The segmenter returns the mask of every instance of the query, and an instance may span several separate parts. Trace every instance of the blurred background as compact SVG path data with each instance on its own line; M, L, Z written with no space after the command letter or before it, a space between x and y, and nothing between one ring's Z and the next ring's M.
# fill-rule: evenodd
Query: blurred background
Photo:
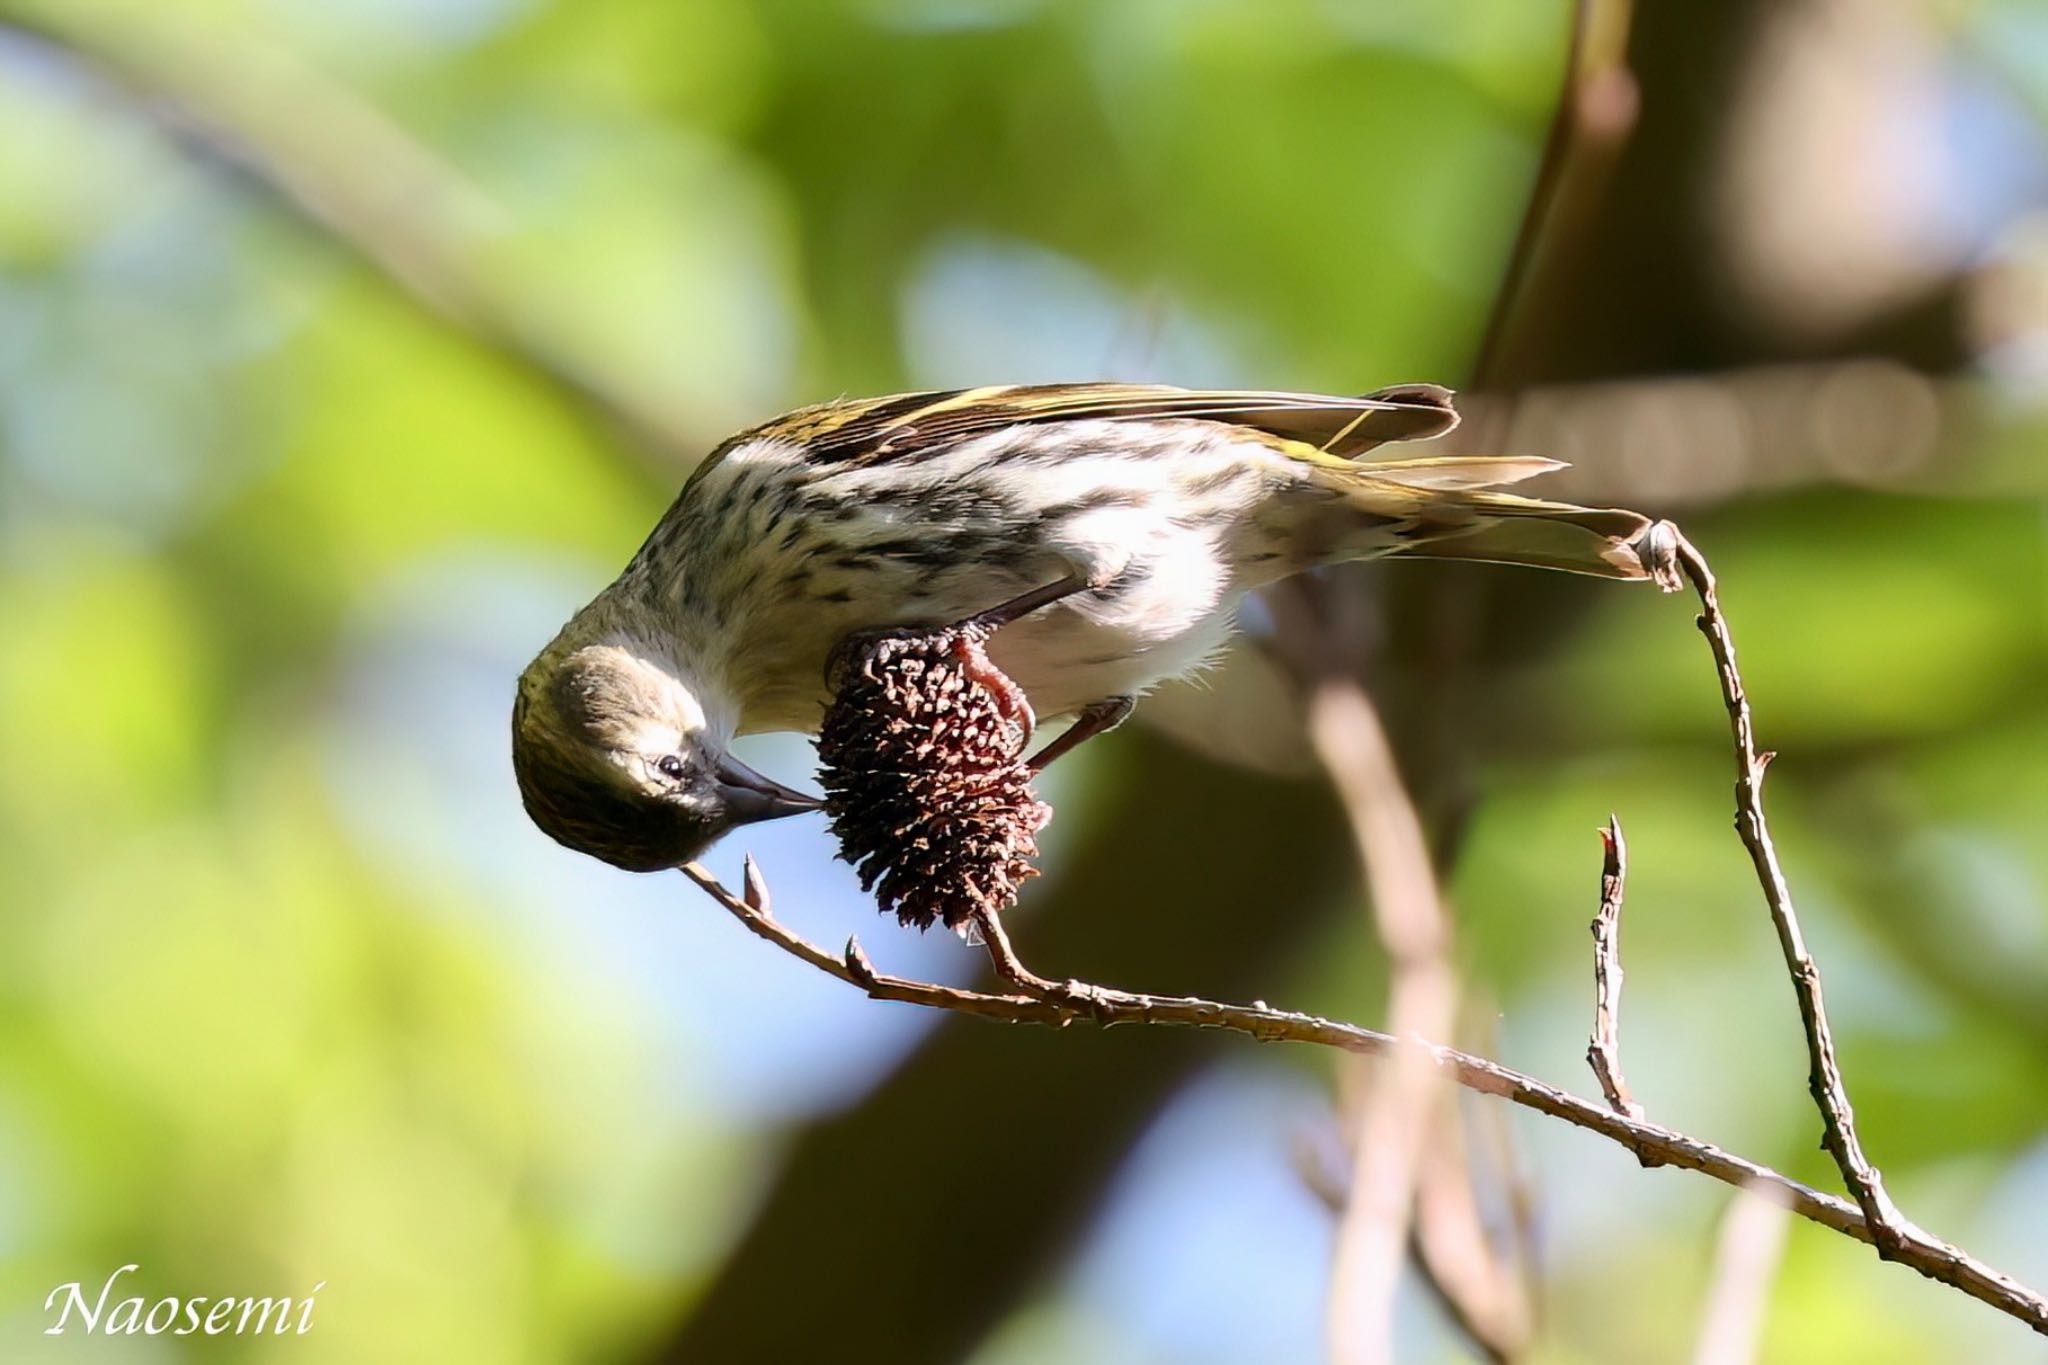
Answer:
M677 877L630 877L554 848L521 815L506 752L513 679L556 626L621 567L696 459L730 431L804 401L900 388L1088 376L1350 392L1420 378L1468 388L1466 443L1574 460L1557 493L1678 517L1717 566L1768 748L1776 829L1821 964L1866 1143L1915 1219L2029 1283L2048 1272L2048 10L2029 0L1732 0L1603 7L1570 82L1572 7L1538 0L1127 0L132 0L0 0L0 1358L154 1360L1257 1362L1321 1359L1335 1224L1313 1169L1342 1136L1332 1058L1220 1035L1012 1029L872 1002L758 943ZM1467 1043L1583 1093L1599 824L1616 811L1632 837L1625 1058L1649 1115L1828 1188L1793 1000L1729 814L1727 728L1687 599L1534 573L1410 565L1372 571L1371 683L1445 864ZM1387 979L1348 834L1272 667L1251 650L1055 773L1045 875L1015 917L1041 970L1382 1019ZM1490 1101L1465 1107L1488 1231L1520 1247L1536 1361L1686 1360L1732 1263L1755 1262L1762 1359L2041 1360L2025 1328L1808 1223L1743 1242L1723 1187ZM977 954L879 922L814 820L736 836L710 862L732 880L744 845L763 861L782 916L823 942L856 932L883 968L968 982ZM313 1331L286 1339L46 1338L45 1294L136 1261L145 1295L320 1294ZM1485 341L1565 87L1570 147L1506 321ZM1465 1360L1476 1349L1412 1274L1397 1298L1400 1359ZM786 779L808 772L803 744L769 738L748 756Z

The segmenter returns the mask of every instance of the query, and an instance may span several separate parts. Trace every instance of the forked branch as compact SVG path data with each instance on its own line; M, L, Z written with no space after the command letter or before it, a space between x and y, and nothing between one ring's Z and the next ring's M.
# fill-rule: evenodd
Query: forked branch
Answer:
M1645 1120L1629 1101L1612 1052L1614 1106L1589 1100L1484 1058L1424 1038L1403 1038L1357 1025L1270 1006L1131 992L1074 980L1052 981L1026 968L993 915L980 925L998 970L1013 990L992 992L946 986L878 973L854 940L838 955L812 943L775 920L761 873L749 858L743 895L735 895L699 864L681 870L752 932L872 997L1006 1021L1061 1026L1081 1022L1220 1028L1268 1041L1305 1042L1365 1055L1386 1056L1398 1046L1418 1052L1437 1073L1460 1085L1548 1115L1617 1142L1646 1163L1694 1170L1735 1187L1768 1187L1800 1216L1877 1247L1881 1253L2048 1334L2048 1299L1961 1250L1928 1235L1901 1216L1862 1150L1828 1026L1817 967L1808 953L1762 809L1762 779L1769 757L1755 749L1754 726L1712 573L1698 551L1667 523L1660 523L1644 547L1664 582L1681 573L1700 596L1700 627L1711 646L1731 726L1737 766L1736 828L1753 861L1794 985L1808 1046L1812 1092L1822 1115L1826 1144L1856 1202L1849 1202L1681 1132ZM1603 915L1609 898L1619 914L1622 845L1614 838L1603 878Z
M855 940L837 954L805 939L773 917L760 874L749 859L746 897L734 894L698 863L680 870L752 932L831 976L863 989L869 996L1011 1022L1065 1026L1078 1022L1218 1028L1243 1033L1264 1042L1304 1042L1370 1056L1387 1056L1398 1042L1391 1034L1314 1015L1278 1009L1263 1002L1235 1004L1199 998L1142 994L1076 982L1052 983L1046 996L964 989L878 973ZM1411 1039L1437 1071L1458 1085L1503 1099L1597 1133L1656 1163L1694 1170L1737 1188L1760 1182L1782 1193L1788 1206L1803 1217L1867 1243L1874 1238L1856 1205L1674 1129L1624 1115L1496 1062L1426 1040ZM2048 1333L2048 1302L1965 1254L1949 1249L1952 1255L1930 1258L1899 1257L1934 1279L1957 1288Z

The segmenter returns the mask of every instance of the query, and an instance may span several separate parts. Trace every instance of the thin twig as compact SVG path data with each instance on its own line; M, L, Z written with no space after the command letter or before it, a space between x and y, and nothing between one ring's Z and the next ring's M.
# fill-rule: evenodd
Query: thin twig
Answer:
M1908 1223L1885 1191L1879 1171L1866 1159L1855 1127L1853 1111L1834 1048L1817 966L1808 950L1763 812L1763 777L1774 753L1757 751L1752 714L1736 663L1733 642L1719 606L1715 577L1697 549L1673 528L1671 533L1677 564L1697 592L1703 611L1697 621L1712 650L1733 737L1737 770L1735 829L1751 856L1795 989L1809 1053L1809 1088L1824 1121L1824 1144L1835 1160L1849 1190L1872 1228L1874 1243L1882 1256L1895 1257L1910 1240L1935 1248L1942 1245Z
M1086 1005L1027 996L966 990L877 973L854 941L841 956L814 945L773 919L758 871L749 873L750 897L736 896L698 864L680 870L752 932L831 976L862 988L869 996L1012 1022L1062 1026L1078 1021L1226 1029L1264 1041L1305 1042L1370 1056L1388 1056L1400 1040L1372 1029L1262 1004L1232 1004L1193 997L1155 996L1096 986L1085 986ZM1861 1241L1873 1241L1868 1221L1856 1205L1676 1130L1621 1114L1498 1063L1422 1039L1409 1039L1441 1074L1463 1087L1499 1097L1603 1136L1638 1155L1654 1155L1661 1164L1696 1171L1735 1187L1758 1182L1782 1193L1791 1208L1805 1218ZM1942 1246L1935 1252L1910 1242L1896 1259L2048 1334L2048 1301L1957 1248Z
M735 896L699 863L684 864L679 870L737 917L752 932L824 972L865 990L872 998L896 1000L1008 1021L1065 1025L1071 1016L1042 1000L1016 995L996 995L879 974L874 970L856 940L850 937L843 953L834 954L806 940L773 918L770 895L757 865L750 855L745 861L744 896Z
M1828 1022L1818 968L1808 950L1763 812L1763 777L1775 754L1756 749L1753 717L1737 666L1732 638L1718 601L1716 580L1702 554L1669 523L1658 524L1678 569L1696 590L1702 610L1697 623L1710 645L1730 723L1736 757L1735 828L1749 853L1777 934L1798 1002L1809 1055L1809 1088L1823 1120L1823 1138L1863 1216L1864 1234L1883 1258L1901 1261L1940 1281L1956 1283L1947 1272L1966 1265L1987 1276L1979 1286L1992 1296L1970 1291L2048 1334L2048 1299L1975 1261L1959 1248L1937 1239L1907 1220L1885 1191L1880 1174L1864 1155Z
M1595 943L1594 970L1596 989L1595 1020L1586 1058L1610 1105L1618 1112L1641 1118L1644 1110L1632 1097L1621 1069L1619 1035L1620 1005L1624 974L1619 955L1619 919L1624 897L1627 860L1626 843L1616 816L1611 815L1607 826L1599 831L1604 846L1599 907L1590 927Z

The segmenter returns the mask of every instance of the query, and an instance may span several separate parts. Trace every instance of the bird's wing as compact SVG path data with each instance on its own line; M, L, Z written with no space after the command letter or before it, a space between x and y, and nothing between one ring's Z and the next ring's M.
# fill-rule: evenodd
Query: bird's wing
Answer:
M878 464L908 458L1013 426L1054 421L1183 418L1216 421L1258 432L1292 455L1350 460L1385 442L1433 437L1451 429L1459 420L1448 389L1415 383L1352 398L1270 391L1203 391L1105 382L981 388L841 401L798 410L745 434L742 439L784 440L803 445L813 460L826 464Z
M834 402L798 410L732 439L717 456L761 439L799 445L815 465L846 468L910 461L1019 425L1053 422L1182 418L1227 424L1312 467L1312 479L1405 531L1398 554L1529 564L1620 578L1655 577L1638 552L1638 542L1651 523L1639 514L1616 509L1591 509L1482 491L1563 467L1556 461L1536 458L1466 456L1361 462L1356 458L1387 442L1438 436L1458 423L1450 391L1433 385L1405 385L1351 398L1272 391L1196 390L1108 382L983 388Z

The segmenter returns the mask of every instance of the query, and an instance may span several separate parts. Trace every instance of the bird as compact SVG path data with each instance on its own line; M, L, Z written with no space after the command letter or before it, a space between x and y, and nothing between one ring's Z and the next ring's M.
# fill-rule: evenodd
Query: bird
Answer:
M837 645L863 631L974 621L988 633L988 658L1019 687L1037 719L1072 723L1031 761L1035 770L1120 722L1151 687L1198 670L1224 646L1244 595L1277 580L1334 563L1394 556L1493 561L1634 581L1656 576L1644 551L1647 517L1496 491L1564 466L1537 456L1376 457L1382 445L1439 437L1459 421L1450 390L1409 383L1358 396L1092 382L984 387L831 401L795 410L729 438L700 463L621 574L566 623L521 674L513 711L512 756L522 803L535 825L559 843L628 871L658 871L687 864L733 827L818 809L820 801L750 768L730 753L734 738L763 731L817 732L831 698L826 669Z

